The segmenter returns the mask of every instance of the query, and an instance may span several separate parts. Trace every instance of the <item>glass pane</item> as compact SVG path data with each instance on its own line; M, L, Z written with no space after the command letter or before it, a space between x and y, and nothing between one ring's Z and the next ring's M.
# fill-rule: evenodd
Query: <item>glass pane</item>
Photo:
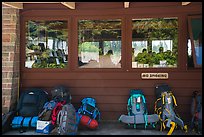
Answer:
M68 61L68 38L67 21L33 21L31 20L26 22L26 58L25 67L28 68L63 68L67 67Z
M173 68L177 67L178 42L178 23L177 18L150 18L146 19L133 19L132 22L132 68L161 68L159 67L166 68Z
M191 20L191 25L193 36L193 40L194 44L196 64L198 65L202 65L202 18L196 18Z
M78 32L79 36L78 51L78 62L79 68L121 68L121 20L117 19L118 20L80 20L78 23Z

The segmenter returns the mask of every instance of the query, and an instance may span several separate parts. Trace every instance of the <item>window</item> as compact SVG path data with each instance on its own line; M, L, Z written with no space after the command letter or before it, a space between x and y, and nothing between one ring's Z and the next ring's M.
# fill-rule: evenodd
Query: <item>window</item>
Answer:
M68 38L67 21L36 21L30 20L26 22L26 56L25 67L28 68L63 68L67 67L68 61Z
M78 64L79 68L121 68L121 20L119 19L116 19L112 20L79 20L78 25Z
M178 22L177 18L148 18L144 19L132 19L132 68L173 68L177 67L178 44Z
M189 34L190 38L188 41L188 50L192 51L193 52L188 53L188 67L202 67L202 17L200 16L189 16L188 21Z

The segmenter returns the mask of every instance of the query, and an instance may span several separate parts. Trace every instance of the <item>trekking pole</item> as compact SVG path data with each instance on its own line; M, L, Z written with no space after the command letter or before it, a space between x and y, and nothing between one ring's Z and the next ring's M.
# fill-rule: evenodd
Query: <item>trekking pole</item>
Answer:
M191 122L190 128L192 129L190 130L193 130L194 124L195 115L193 115Z
M43 116L43 115L47 110L48 109L44 109L38 116L39 118Z

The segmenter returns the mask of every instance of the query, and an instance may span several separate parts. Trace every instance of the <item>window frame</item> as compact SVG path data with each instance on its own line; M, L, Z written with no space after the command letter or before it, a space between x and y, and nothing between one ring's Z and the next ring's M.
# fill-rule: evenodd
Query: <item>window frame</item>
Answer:
M70 47L68 46L72 45L70 43L70 37L69 39L70 31L69 29L71 25L71 19L68 17L53 17L45 16L47 17L42 17L38 16L40 17L26 17L22 18L21 23L21 40L22 40L21 43L22 46L21 47L21 65L22 70L28 72L50 72L55 71L53 72L60 71L70 71ZM26 22L31 20L36 21L66 21L67 23L68 39L67 37L68 51L68 59L67 66L64 68L28 68L25 66L26 58Z
M197 64L196 59L195 47L194 43L193 34L191 23L191 20L194 19L201 18L202 20L202 15L192 15L187 17L188 19L188 34L190 39L191 45L192 55L193 59L194 67L191 67L195 69L196 68L202 68L202 65Z
M75 29L76 27L75 36L73 37L77 38L74 40L74 44L75 42L77 46L73 46L75 47L72 49L74 55L72 59L74 60L74 66L73 66L75 71L84 72L82 71L93 72L95 71L100 72L107 72L105 71L111 72L115 71L117 72L124 71L126 67L125 60L126 59L125 48L125 17L121 16L89 16L76 16L73 20L74 27L72 28ZM121 21L121 68L79 68L78 63L78 49L79 45L78 40L78 21L83 20L113 20L115 19L120 19Z
M149 72L172 72L177 71L183 69L181 64L183 63L182 58L183 58L181 54L182 52L181 38L182 38L182 27L183 20L182 15L169 14L167 15L153 15L147 16L149 15L143 16L145 15L141 15L135 16L137 15L132 15L128 16L128 24L126 24L128 27L128 33L130 33L131 35L130 39L129 37L128 39L130 47L129 45L128 48L128 53L129 51L128 59L129 61L128 70L135 72L135 71L140 72L148 71ZM177 63L177 67L168 68L168 67L161 68L163 67L156 68L132 68L132 60L131 53L132 43L132 20L135 19L144 19L146 18L177 18L178 22L178 50Z
M123 72L127 71L133 72L137 71L138 72L150 71L157 72L167 72L177 71L183 69L185 69L183 64L185 64L186 63L182 61L183 58L181 54L179 53L183 53L181 46L182 48L181 38L183 37L182 32L183 15L174 15L170 14L163 16L165 15L153 15L149 16L141 15L136 16L135 14L128 14L130 15L105 16L107 15L101 16L97 16L77 15L73 17L71 16L56 17L46 16L45 17L39 16L26 16L21 18L21 26L20 24L21 29L20 34L22 38L21 39L21 50L19 51L23 52L21 55L21 63L20 67L23 71L30 72L57 72L66 71L85 72L83 71L92 72ZM138 69L132 68L132 59L131 55L132 49L132 37L129 37L129 35L132 35L132 19L143 18L164 18L167 17L176 17L178 20L178 50L177 67L175 68L146 68ZM121 38L122 42L121 47L121 68L78 68L78 64L77 60L78 56L78 30L78 20L89 20L95 20L99 19L103 20L108 19L121 19L122 25L122 29L121 27L122 34ZM68 67L66 68L33 68L35 69L30 68L26 68L24 63L25 63L26 58L25 51L25 39L26 41L25 32L25 22L29 20L66 20L68 25L68 43L69 47L68 54ZM70 40L70 35L72 35L71 38Z

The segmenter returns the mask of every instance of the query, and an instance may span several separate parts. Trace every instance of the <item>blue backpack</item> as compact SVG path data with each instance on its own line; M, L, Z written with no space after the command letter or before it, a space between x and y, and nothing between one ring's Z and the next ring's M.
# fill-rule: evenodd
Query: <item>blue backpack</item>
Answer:
M128 100L128 115L131 115L129 116L134 115L140 113L146 115L147 115L148 112L147 111L146 100L144 95L142 91L140 90L131 90L129 99ZM135 103L135 109L133 109L134 105Z
M90 117L92 119L94 119L98 121L100 120L100 112L96 105L96 101L95 99L90 97L87 97L83 99L82 100L81 102L82 104L78 110L78 113L82 115L86 115Z
M151 126L155 127L155 123L158 122L159 118L157 114L153 114L149 115L147 110L146 99L142 91L143 90L137 89L134 89L130 90L130 95L128 99L127 105L128 115L123 114L119 117L119 121L125 123L130 127L136 128L136 125L142 125L144 124L145 129L147 128L148 124L153 125Z
M139 115L143 115L144 117L145 127L146 127L148 122L147 121L147 115L148 113L146 104L146 100L144 95L142 91L140 90L131 90L130 93L130 98L129 96L127 107L128 111L128 115L130 116ZM136 120L135 118L135 122L136 124ZM137 124L133 125L136 126L136 125Z

